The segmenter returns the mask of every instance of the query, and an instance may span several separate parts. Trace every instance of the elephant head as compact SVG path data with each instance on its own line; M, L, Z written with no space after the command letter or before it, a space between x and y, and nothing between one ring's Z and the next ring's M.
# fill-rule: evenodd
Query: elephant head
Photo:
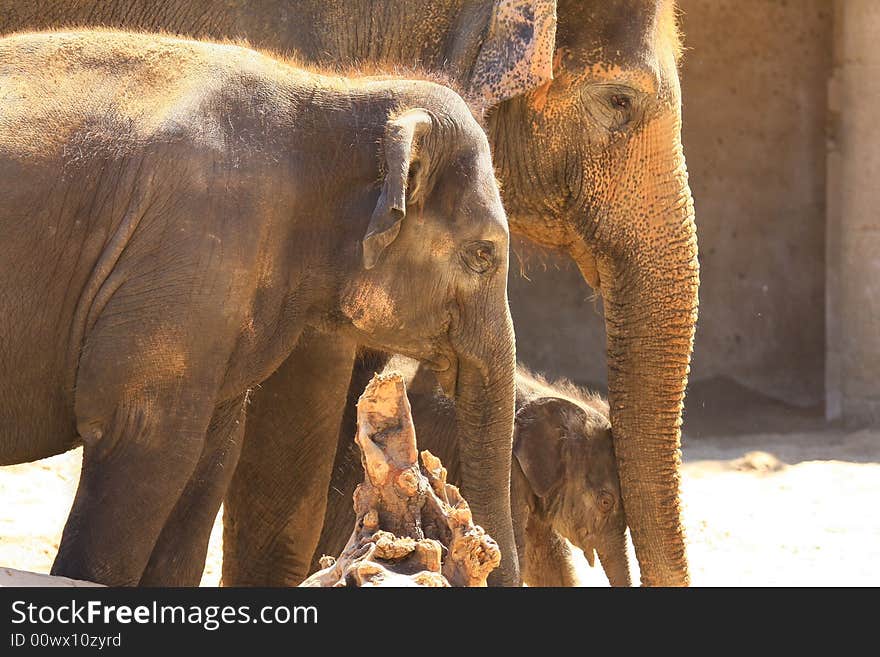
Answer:
M693 207L681 143L681 107L677 65L680 50L673 0L561 0L557 3L534 0L499 0L489 29L487 57L479 56L470 90L489 105L486 123L512 231L573 256L587 282L603 296L611 421L624 505L645 585L687 585L688 573L679 502L680 423L697 315L699 269ZM534 47L512 47L505 51L493 47L505 30L510 44L522 44L522 35L532 35ZM519 58L534 65L505 63L505 57ZM552 42L552 74L546 64ZM553 39L548 27L556 18Z
M582 550L590 565L594 565L594 551L598 556L611 586L630 586L631 580L626 545L626 525L609 422L605 402L597 398L589 400L591 405L577 403L568 399L556 397L539 397L522 405L515 418L514 455L526 482L524 487L530 522L538 522L562 538L566 538Z
M384 175L382 189L363 239L362 266L344 293L341 307L357 333L358 343L418 359L434 370L446 393L455 398L460 435L463 491L477 521L496 539L504 554L498 580L515 586L519 580L509 501L509 485L515 392L514 385L515 360L512 324L507 303L508 227L493 171L487 138L459 97L449 91L449 104L443 117L418 108L405 111L388 122L381 146Z

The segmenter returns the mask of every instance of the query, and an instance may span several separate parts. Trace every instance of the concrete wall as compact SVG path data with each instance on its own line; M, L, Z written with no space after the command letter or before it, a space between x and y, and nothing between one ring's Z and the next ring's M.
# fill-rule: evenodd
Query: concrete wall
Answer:
M825 210L827 81L831 71L832 7L830 0L679 0L686 50L682 71L685 151L695 200L700 244L702 280L700 318L691 378L692 383L725 375L756 391L799 405L815 405L823 400L825 339ZM514 274L511 278L511 300L521 359L541 370L586 383L605 382L604 343L601 309L573 266L563 262L560 269L529 266L529 282Z
M829 418L843 417L848 424L880 423L880 41L880 3L875 0L839 0L836 4L834 68L829 101L830 119L828 202L828 393L826 407Z
M568 259L535 252L514 240L509 281L510 303L516 334L518 360L538 371L554 377L564 376L578 383L592 386L604 391L607 387L605 356L605 331L600 300L594 300L595 295L583 279L576 266ZM524 258L521 275L517 253Z

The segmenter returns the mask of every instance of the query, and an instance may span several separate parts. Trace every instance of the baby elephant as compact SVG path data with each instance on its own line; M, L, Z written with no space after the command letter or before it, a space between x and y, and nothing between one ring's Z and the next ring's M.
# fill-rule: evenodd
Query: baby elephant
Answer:
M625 534L626 526L610 429L608 403L600 397L567 383L550 383L519 366L516 378L517 394L511 481L511 504L522 578L529 586L576 586L578 582L568 541L582 549L591 566L597 553L611 586L631 585ZM408 377L408 389L419 449L426 449L438 456L447 468L450 482L459 483L461 469L454 404L443 395L433 373L422 366ZM321 554L338 555L353 526L351 494L362 478L359 453L349 434L340 438L321 541L312 564L315 570ZM406 371L408 364L396 358L387 368Z
M83 470L52 573L114 585L196 585L201 575L211 528L226 492L224 583L295 583L305 577L318 534L354 358L359 345L406 355L432 364L458 407L465 492L479 521L507 554L498 571L500 583L519 583L508 491L515 398L513 333L506 297L508 230L485 134L459 95L438 83L378 76L360 79L318 74L238 46L99 30L12 35L0 43L0 464L30 461L84 445ZM257 412L244 440L246 409ZM279 565L278 545L289 558Z

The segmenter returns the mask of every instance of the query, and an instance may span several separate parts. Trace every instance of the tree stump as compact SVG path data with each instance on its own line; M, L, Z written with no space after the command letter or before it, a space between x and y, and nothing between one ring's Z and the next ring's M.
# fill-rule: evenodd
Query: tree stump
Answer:
M500 551L496 543L481 527L474 525L469 507L457 488L446 482L446 470L437 458L427 451L421 453L422 468L419 467L415 433L403 377L395 372L374 376L357 403L358 425L355 441L360 448L366 477L354 492L354 505L357 519L353 533L339 558L321 557L322 569L309 577L300 586L485 586L488 574L500 564Z

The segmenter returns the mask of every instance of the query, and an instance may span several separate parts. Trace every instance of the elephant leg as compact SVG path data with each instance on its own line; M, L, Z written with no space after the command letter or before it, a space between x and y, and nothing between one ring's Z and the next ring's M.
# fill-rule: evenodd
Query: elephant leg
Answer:
M203 448L205 432L210 418L210 409L203 409L194 390L174 394L129 398L121 396L108 420L102 422L99 430L81 429L85 444L81 477L73 505L64 529L59 550L52 568L52 574L117 586L137 586L164 524L196 466ZM77 395L92 393L78 388Z
M198 293L216 284L216 272L188 264L174 271L176 286L132 267L119 266L119 286L110 283L97 294L101 300L91 305L81 346L75 373L74 413L77 431L84 445L81 478L51 574L119 586L138 586L164 527L189 482L205 449L206 437L228 361L234 333L212 297Z
M246 398L245 394L218 405L211 420L201 458L182 495L164 526L140 582L141 586L198 586L203 573L210 535L219 509L236 467L244 437Z
M525 533L525 549L522 559L522 570L524 582L532 587L574 587L579 585L571 549L567 541L546 523L531 514L527 522Z
M327 501L327 491L357 346L336 336L306 331L293 352L273 375L254 391L249 408L242 453L225 501L223 584L230 586L287 586L299 584L308 574L312 555L318 542Z

